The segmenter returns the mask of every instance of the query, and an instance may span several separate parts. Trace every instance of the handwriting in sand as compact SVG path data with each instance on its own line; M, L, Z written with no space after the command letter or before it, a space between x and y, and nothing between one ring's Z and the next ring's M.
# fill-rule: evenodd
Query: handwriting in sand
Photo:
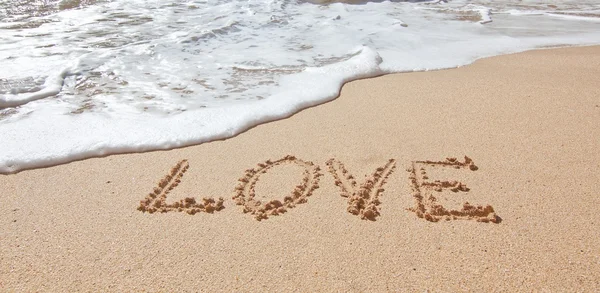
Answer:
M233 201L243 207L242 212L251 214L256 220L260 221L269 217L283 214L297 205L307 203L308 199L319 186L320 177L323 176L320 166L289 155L274 161L268 160L254 168L246 170L234 190ZM464 183L455 180L451 181L430 180L426 171L429 168L450 168L474 171L479 169L469 157L465 156L462 162L455 158L447 158L442 161L413 161L408 169L412 195L415 200L415 207L406 208L418 217L431 222L437 222L441 220L474 220L480 222L500 223L500 219L490 205L478 206L465 202L460 210L446 208L436 199L435 192L446 190L457 192L466 192L470 190ZM385 190L384 186L396 167L396 160L391 159L360 182L350 173L342 162L337 159L330 159L325 163L334 180L334 184L339 187L341 196L347 198L348 206L347 211L363 219L374 220L381 214L378 207L381 203L380 198ZM181 181L184 174L190 166L186 159L176 164L158 184L140 203L138 210L147 213L185 212L191 215L201 212L212 213L223 209L224 198L203 198L200 202L191 196L172 203L167 203L167 196ZM261 201L256 199L255 187L262 175L284 164L294 164L304 169L303 178L290 194L280 199Z

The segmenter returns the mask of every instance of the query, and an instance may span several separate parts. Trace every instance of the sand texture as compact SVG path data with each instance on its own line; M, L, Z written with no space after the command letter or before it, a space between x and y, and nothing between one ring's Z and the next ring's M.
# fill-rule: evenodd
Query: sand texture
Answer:
M0 292L145 291L304 291L575 291L600 292L600 46L535 51L480 60L473 65L450 70L392 75L346 83L338 100L308 109L289 118L259 126L231 139L168 151L110 156L0 176Z

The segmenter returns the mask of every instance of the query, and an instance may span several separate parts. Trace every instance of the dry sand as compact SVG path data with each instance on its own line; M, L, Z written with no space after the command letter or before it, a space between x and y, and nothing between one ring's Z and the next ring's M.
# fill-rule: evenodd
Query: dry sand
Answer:
M110 156L0 177L0 291L415 291L600 291L600 198L600 46L536 51L481 60L464 68L434 72L399 74L348 83L335 101L303 111L285 120L261 125L231 139L170 151ZM202 201L202 197L214 197L215 203ZM220 209L218 197L224 197L224 209ZM463 212L464 201L474 206ZM254 206L261 199L263 210Z

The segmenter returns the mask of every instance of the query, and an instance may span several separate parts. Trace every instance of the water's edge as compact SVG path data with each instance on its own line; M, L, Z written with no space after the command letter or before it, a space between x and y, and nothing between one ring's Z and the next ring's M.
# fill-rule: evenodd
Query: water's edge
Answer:
M176 142L163 146L157 145L137 146L129 148L125 146L109 147L105 147L98 150L92 150L62 157L53 157L45 160L33 162L19 161L9 161L4 159L0 159L0 174L5 175L15 174L25 171L52 167L93 158L99 158L117 155L163 151L194 146L215 141L220 141L230 139L261 125L289 118L302 111L328 103L340 97L340 93L343 86L347 83L359 80L379 77L392 74L407 74L419 72L430 72L455 69L469 66L480 60L485 59L533 51L552 50L559 50L567 48L586 47L591 47L600 46L597 44L585 44L583 45L560 45L520 50L503 54L480 57L467 64L450 67L431 70L426 70L399 72L386 72L380 71L366 72L362 75L355 78L348 78L341 81L341 86L337 89L336 93L326 97L315 103L307 103L298 107L293 111L287 112L283 112L277 115L271 115L267 118L254 124L248 124L241 127L234 128L228 133L222 133L214 136L209 139L202 139L180 142Z

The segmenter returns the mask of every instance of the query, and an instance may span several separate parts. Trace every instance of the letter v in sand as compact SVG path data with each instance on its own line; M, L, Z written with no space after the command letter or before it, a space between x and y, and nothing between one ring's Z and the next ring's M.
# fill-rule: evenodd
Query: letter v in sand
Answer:
M380 204L379 197L384 190L383 187L388 177L395 170L395 160L391 159L382 167L378 167L372 175L365 178L364 182L357 186L356 178L348 172L343 163L336 159L331 159L326 162L329 171L333 176L335 180L335 184L341 188L341 197L348 197L348 212L359 216L363 219L375 220L380 214L377 206Z

